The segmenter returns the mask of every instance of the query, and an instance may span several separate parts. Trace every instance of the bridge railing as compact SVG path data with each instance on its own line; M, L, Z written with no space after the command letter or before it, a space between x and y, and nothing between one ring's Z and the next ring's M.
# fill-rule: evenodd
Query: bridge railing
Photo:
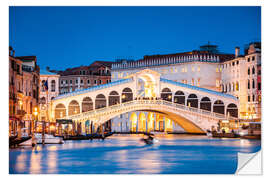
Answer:
M113 111L117 110L121 110L123 107L127 107L135 105L142 105L147 104L164 105L176 108L177 109L181 109L187 111L209 116L220 119L225 119L227 118L225 114L221 114L205 110L187 106L182 104L175 103L163 100L132 100L134 101L129 101L124 103L118 104L117 104L110 106L85 112L78 114L66 116L65 118L70 119L83 118L81 117L96 115L100 113L108 112L108 110ZM230 117L232 118L230 119L238 119L236 118Z

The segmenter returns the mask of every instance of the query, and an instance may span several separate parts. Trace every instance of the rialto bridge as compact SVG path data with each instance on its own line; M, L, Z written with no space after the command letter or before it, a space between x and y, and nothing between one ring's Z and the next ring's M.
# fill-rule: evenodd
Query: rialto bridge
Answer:
M85 124L86 121L90 121L97 127L111 119L124 113L135 111L148 111L161 113L168 117L182 127L185 131L195 133L202 133L213 126L216 127L219 120L223 120L229 118L238 118L238 109L239 103L237 98L231 95L226 94L198 87L160 78L160 73L146 69L129 76L124 79L78 91L58 96L51 102L50 109L50 121L54 121L58 119L68 119Z

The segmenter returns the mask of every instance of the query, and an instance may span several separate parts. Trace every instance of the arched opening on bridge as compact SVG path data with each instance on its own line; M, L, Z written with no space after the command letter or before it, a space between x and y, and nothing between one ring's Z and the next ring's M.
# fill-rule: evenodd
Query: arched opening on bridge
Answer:
M201 100L200 105L200 109L207 110L207 111L211 111L211 100L207 97L203 97Z
M68 109L68 115L70 115L79 114L80 112L80 108L79 104L76 100L72 100L69 104Z
M193 94L190 94L187 99L187 105L190 107L198 108L198 100L197 95Z
M172 124L172 120L167 117L165 117L165 131L167 132L171 132L173 129Z
M224 111L225 107L223 101L219 100L216 100L213 105L213 112L217 113L224 114Z
M133 94L131 89L129 88L125 88L124 90L123 88L121 99L123 104L124 103L130 101L134 100L133 99Z
M120 102L120 95L115 91L111 91L109 95L109 106L119 104Z
M141 98L139 97L151 98L155 98L157 96L158 92L157 93L158 89L156 86L157 84L156 80L157 81L156 75L153 74L148 72L144 72L138 76L137 87L137 93L136 97Z
M147 124L147 131L149 132L154 131L154 127L155 117L154 113L150 112L148 113Z
M237 105L236 105L232 103L228 105L227 108L227 114L230 114L230 116L235 117L237 118L238 116L238 110Z
M164 115L158 114L156 114L156 118L155 131L159 131L163 132L164 130Z
M55 113L55 119L59 119L65 117L66 115L66 109L64 105L62 104L58 104L57 106L56 104Z
M130 117L131 127L131 132L136 132L137 126L137 120L138 122L137 117L137 116L135 112L133 112Z
M174 96L174 103L182 104L185 105L185 96L184 92L180 91L177 91Z
M103 94L99 94L96 96L95 103L95 109L97 109L101 108L106 107L106 98Z
M146 117L144 113L142 111L139 115L138 126L139 124L138 128L139 126L138 131L141 132L145 132L146 130Z
M161 93L161 98L166 101L172 102L172 93L170 89L168 88L164 88Z
M91 98L89 97L85 97L82 102L82 112L85 112L93 110L93 102Z

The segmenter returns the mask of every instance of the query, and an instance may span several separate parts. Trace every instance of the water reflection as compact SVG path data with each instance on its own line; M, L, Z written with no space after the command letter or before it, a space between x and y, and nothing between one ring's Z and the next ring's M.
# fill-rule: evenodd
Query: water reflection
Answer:
M104 141L100 140L68 141L61 145L39 145L35 148L10 149L10 173L59 173L63 174L92 173L96 174L105 173L129 173L148 174L165 173L169 174L188 173L234 173L237 166L237 152L257 152L260 148L260 141L241 139L210 139L204 136L195 136L177 135L161 136L157 137L158 143L149 146L140 141L141 135L127 135L123 136L112 136Z

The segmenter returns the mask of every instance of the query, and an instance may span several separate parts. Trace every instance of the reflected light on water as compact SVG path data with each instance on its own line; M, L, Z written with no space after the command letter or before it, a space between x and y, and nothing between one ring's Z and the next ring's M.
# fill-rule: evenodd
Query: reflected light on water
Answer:
M57 165L57 153L54 151L50 151L48 155L48 159L47 161L48 165L48 169L47 173L57 173L57 167L56 169Z
M25 169L26 168L25 163L27 157L25 153L23 151L17 158L16 168L19 172L23 172Z
M36 150L38 151L33 150L30 156L30 173L32 173L36 174L41 173L41 158L42 154L41 151ZM40 146L38 146L37 145L37 149L41 149L43 148L38 148Z

